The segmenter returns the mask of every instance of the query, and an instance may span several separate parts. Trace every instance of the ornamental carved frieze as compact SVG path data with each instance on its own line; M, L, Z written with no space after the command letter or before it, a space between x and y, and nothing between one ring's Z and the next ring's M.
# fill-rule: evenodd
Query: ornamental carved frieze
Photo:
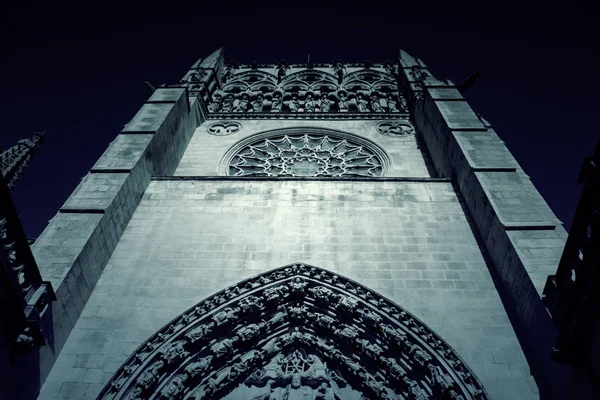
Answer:
M283 62L269 70L254 68L235 73L228 69L226 83L212 94L209 100L208 109L210 113L222 117L231 114L238 117L272 118L281 113L295 115L321 115L326 114L326 118L339 114L346 117L350 114L356 114L358 118L368 118L367 114L400 114L408 112L406 100L399 93L394 70L383 65L376 69L370 65L349 73L343 64L336 63L320 69L313 67L290 73L290 67Z
M406 311L363 286L331 272L304 264L292 264L251 278L211 296L185 312L163 328L135 351L104 388L98 398L107 400L126 399L288 399L416 399L463 400L488 398L479 381L453 349L420 321Z

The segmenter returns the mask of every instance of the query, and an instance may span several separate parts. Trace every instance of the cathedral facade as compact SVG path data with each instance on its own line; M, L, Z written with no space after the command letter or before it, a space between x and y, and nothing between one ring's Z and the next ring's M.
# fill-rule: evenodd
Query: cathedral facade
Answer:
M549 361L549 352L557 334L540 299L547 276L555 272L567 234L487 120L471 109L454 83L436 78L422 61L401 50L396 59L385 63L227 64L221 50L195 63L179 84L159 87L107 149L31 248L42 276L50 281L57 298L52 304L53 344L39 348L41 390L38 398L161 399L520 399L563 398L569 390L570 368Z

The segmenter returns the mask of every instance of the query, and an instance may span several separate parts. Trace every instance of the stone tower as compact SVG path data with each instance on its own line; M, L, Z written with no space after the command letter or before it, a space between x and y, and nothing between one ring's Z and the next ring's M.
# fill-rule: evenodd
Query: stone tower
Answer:
M179 84L158 88L100 158L32 247L43 278L51 281L58 299L53 303L54 343L39 349L42 388L38 398L167 399L361 399L520 399L565 398L573 370L548 360L556 332L540 299L547 276L555 271L566 237L564 229L487 121L473 112L453 82L436 79L422 61L400 51L395 60L383 63L227 64L222 49L194 64Z

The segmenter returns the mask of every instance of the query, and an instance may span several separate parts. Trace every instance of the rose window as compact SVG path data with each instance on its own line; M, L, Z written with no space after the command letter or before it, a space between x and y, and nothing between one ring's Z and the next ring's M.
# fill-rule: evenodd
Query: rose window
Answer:
M383 163L377 153L365 145L351 139L334 137L327 135L291 134L269 138L265 138L251 144L247 145L234 155L229 164L228 172L229 176L278 176L301 177L379 177L383 175Z

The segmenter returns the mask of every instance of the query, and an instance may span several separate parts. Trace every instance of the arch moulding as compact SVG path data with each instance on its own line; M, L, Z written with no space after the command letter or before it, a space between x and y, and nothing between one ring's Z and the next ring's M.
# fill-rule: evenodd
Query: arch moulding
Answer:
M362 285L326 270L301 263L296 263L267 272L223 290L192 307L161 329L134 352L103 389L98 399L284 399L288 400L301 399L416 399L464 400L488 398L478 379L450 346L424 324L405 310Z

